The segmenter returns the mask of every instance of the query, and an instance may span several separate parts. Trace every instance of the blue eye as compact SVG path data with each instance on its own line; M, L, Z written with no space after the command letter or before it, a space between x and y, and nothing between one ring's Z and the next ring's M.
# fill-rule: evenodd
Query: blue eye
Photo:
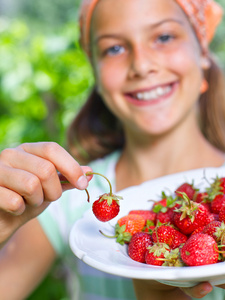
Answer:
M124 48L122 46L116 45L112 47L111 47L106 50L106 53L111 56L113 56L121 54L124 52Z
M173 36L168 34L164 34L158 37L158 41L161 43L166 43L173 39Z

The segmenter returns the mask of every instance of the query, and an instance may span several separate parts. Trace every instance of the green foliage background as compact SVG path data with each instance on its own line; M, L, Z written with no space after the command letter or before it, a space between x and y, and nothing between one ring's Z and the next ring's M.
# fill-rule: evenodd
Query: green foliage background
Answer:
M49 1L42 1L32 2L23 0L24 6L19 17L13 18L0 17L0 24L0 137L0 149L25 142L32 142L44 140L52 140L65 145L65 130L86 97L89 88L93 82L92 73L88 63L86 57L80 49L78 41L79 35L78 25L75 17L71 20L68 11L67 20L65 15L60 19L64 6L74 7L73 2L68 0L64 3L59 1L51 4L53 11L49 13L50 5ZM30 13L25 18L25 11ZM54 14L59 17L53 18Z
M0 15L0 149L17 145L23 142L54 141L66 146L65 132L67 127L85 100L93 81L92 72L85 56L80 49L78 41L79 37L79 32L77 20L78 3L73 0L42 0L36 1L20 0L16 10L4 11ZM56 264L41 286L30 296L28 300L44 299L59 300L68 299L65 287L63 283L64 277L63 270ZM218 30L215 38L211 46L223 68L225 67L225 18ZM219 0L222 6L225 7L225 0Z

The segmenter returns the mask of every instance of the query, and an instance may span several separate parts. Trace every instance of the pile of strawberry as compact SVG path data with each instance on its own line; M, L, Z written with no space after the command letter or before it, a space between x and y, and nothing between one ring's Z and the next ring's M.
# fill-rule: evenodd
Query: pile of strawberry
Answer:
M154 202L153 207L149 210L133 210L118 220L115 229L115 236L118 243L128 245L128 255L135 261L152 265L165 266L197 266L217 263L225 260L225 177L218 177L201 192L192 184L185 182L177 188L172 196L168 196L163 192L160 200Z

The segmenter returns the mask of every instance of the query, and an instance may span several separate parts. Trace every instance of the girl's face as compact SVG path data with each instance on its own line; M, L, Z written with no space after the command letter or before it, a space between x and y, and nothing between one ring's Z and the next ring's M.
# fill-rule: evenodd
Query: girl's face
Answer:
M208 67L208 59L203 56L196 36L186 16L177 3L173 0L100 0L95 9L92 20L91 40L92 54L92 60L99 92L102 96L106 104L117 117L122 121L126 131L143 132L154 135L162 134L179 124L184 120L191 119L186 116L195 116L196 110L196 103L199 97L204 68Z

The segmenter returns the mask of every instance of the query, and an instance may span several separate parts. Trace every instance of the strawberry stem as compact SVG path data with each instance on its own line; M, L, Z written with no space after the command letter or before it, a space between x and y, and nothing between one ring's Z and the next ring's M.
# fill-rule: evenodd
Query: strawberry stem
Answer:
M112 196L113 196L112 191L112 186L108 178L102 174L101 173L93 172L88 172L84 175L88 176L93 175L98 175L106 179L108 183L110 188L110 192L109 195Z
M87 196L87 202L90 202L90 197L89 193L87 189L85 189Z
M111 236L107 235L100 230L98 231L104 236L108 238L116 238L118 235Z

